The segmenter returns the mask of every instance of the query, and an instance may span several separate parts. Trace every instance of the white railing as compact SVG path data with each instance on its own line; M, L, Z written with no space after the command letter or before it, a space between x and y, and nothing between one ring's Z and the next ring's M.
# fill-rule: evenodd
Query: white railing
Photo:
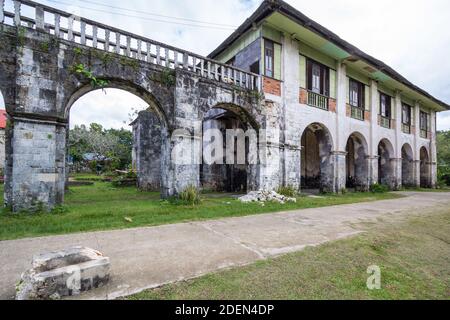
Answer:
M18 27L30 28L51 34L58 38L93 48L125 56L172 69L181 69L196 73L202 77L247 89L261 91L261 77L256 74L177 48L109 26L62 11L33 1L23 0L0 0L0 23Z

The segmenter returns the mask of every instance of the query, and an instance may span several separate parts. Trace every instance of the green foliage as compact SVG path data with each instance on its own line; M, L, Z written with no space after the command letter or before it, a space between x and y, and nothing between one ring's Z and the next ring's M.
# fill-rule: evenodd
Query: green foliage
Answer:
M21 27L23 26L19 27L18 26L17 33L17 39L19 47L24 47L26 39L25 36L26 31L25 27Z
M450 131L442 131L437 133L437 137L438 159L438 181L441 186L450 186Z
M298 194L297 190L292 186L281 186L275 191L279 194L287 197L291 197L292 198L297 196Z
M120 59L120 64L124 66L133 68L136 72L139 68L139 62L138 60L125 57L122 56Z
M199 189L192 185L187 187L178 195L178 200L183 204L192 205L196 205L200 204L201 200L200 193Z
M166 67L159 75L159 78L157 79L152 79L161 83L165 86L169 88L175 85L176 83L176 71Z
M379 184L378 183L370 186L370 192L375 193L386 193L390 191L388 186Z
M132 161L133 136L131 132L122 128L121 130L113 129L105 130L100 124L92 123L88 128L84 125L76 127L70 131L69 138L69 153L73 158L74 164L83 164L83 155L90 153L94 153L109 160L102 169L107 171L122 170L128 169ZM92 172L96 172L97 163L95 160L90 163Z
M85 65L80 63L74 66L73 65L72 71L73 73L78 74L89 80L92 87L95 88L102 88L106 87L109 83L107 80L101 79L94 76L92 71L89 70Z

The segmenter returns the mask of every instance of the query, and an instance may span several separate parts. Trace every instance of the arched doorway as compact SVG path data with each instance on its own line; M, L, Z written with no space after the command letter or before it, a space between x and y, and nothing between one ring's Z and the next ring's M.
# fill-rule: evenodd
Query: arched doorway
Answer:
M431 186L431 177L430 160L428 150L424 147L423 146L420 150L420 186L423 188L430 188Z
M405 144L402 148L402 185L406 187L414 187L415 185L414 174L414 162L413 151L410 145L409 144Z
M379 156L378 165L378 184L385 185L393 189L395 186L395 174L394 165L392 161L394 154L394 150L392 144L386 138L380 141L378 148L378 158Z
M347 173L346 178L346 188L354 188L359 191L367 191L369 187L369 171L368 162L368 146L365 138L359 133L353 133L349 138L347 142L346 150L347 154L346 159L346 169Z
M66 115L69 120L71 131L67 133L66 141L68 160L73 160L73 143L79 145L72 135L80 133L92 138L88 147L94 150L82 150L78 153L78 157L82 157L82 163L90 163L88 170L96 168L103 173L134 171L137 176L137 187L145 191L157 191L166 194L167 184L165 173L169 168L162 155L168 149L164 147L169 142L166 123L157 103L149 93L137 95L135 87L125 87L121 86L94 90L90 87L83 87L73 95L68 104ZM66 168L66 174L74 170L71 168Z
M334 181L332 156L333 144L331 135L328 129L324 125L316 123L308 126L303 133L301 141L302 148L301 157L301 164L302 188L306 190L311 189L318 189L323 192L332 192Z
M257 146L258 144L258 133L256 125L249 115L238 106L230 105L218 105L205 113L202 124L203 138L202 144L203 154L203 160L200 166L200 184L203 190L218 192L244 193L253 190L257 187L256 174L258 158Z

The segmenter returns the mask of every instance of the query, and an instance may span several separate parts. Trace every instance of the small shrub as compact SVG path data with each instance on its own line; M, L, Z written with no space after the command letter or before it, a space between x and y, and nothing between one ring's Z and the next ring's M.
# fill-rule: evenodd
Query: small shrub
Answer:
M370 191L373 193L385 193L389 192L389 187L385 185L378 184L374 184L370 187Z
M200 192L195 186L189 186L183 190L179 195L178 198L181 203L192 205L196 205L200 204L201 201Z
M292 186L280 186L276 191L277 193L286 197L290 197L292 198L297 196L298 194L297 190Z

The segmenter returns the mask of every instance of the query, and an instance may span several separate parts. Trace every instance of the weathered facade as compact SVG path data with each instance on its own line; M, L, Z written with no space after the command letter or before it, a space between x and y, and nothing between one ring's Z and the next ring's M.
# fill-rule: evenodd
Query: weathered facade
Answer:
M410 82L388 66L341 39L336 35L310 19L282 0L264 1L254 14L214 51L208 57L221 61L231 63L247 70L256 71L261 74L266 103L270 100L280 113L280 146L281 170L279 174L279 183L296 187L313 188L336 192L346 188L354 188L366 190L374 183L386 184L394 190L404 186L435 187L437 178L436 157L436 113L450 109L448 104L441 102Z
M435 113L449 107L408 82L392 70L339 39L280 1L265 1L254 15L211 55L213 60L85 19L30 1L9 1L11 10L4 10L4 0L0 2L0 89L4 97L8 115L6 134L5 203L15 211L44 205L50 208L63 202L67 170L67 139L70 108L77 99L100 86L125 90L143 99L150 107L146 118L134 123L136 147L134 151L142 189L160 189L162 196L174 195L190 185L235 191L277 188L282 185L314 187L337 192L352 183L364 188L378 181L397 189L405 180L408 184L434 186L436 181ZM258 132L258 164L216 169L193 161L204 144L200 133L207 126L222 128L252 128ZM410 105L409 124L402 120L403 103ZM21 10L26 5L35 13L34 19L22 17ZM402 158L402 148L408 146L408 160ZM378 112L383 98L383 113ZM222 182L213 184L219 177Z

